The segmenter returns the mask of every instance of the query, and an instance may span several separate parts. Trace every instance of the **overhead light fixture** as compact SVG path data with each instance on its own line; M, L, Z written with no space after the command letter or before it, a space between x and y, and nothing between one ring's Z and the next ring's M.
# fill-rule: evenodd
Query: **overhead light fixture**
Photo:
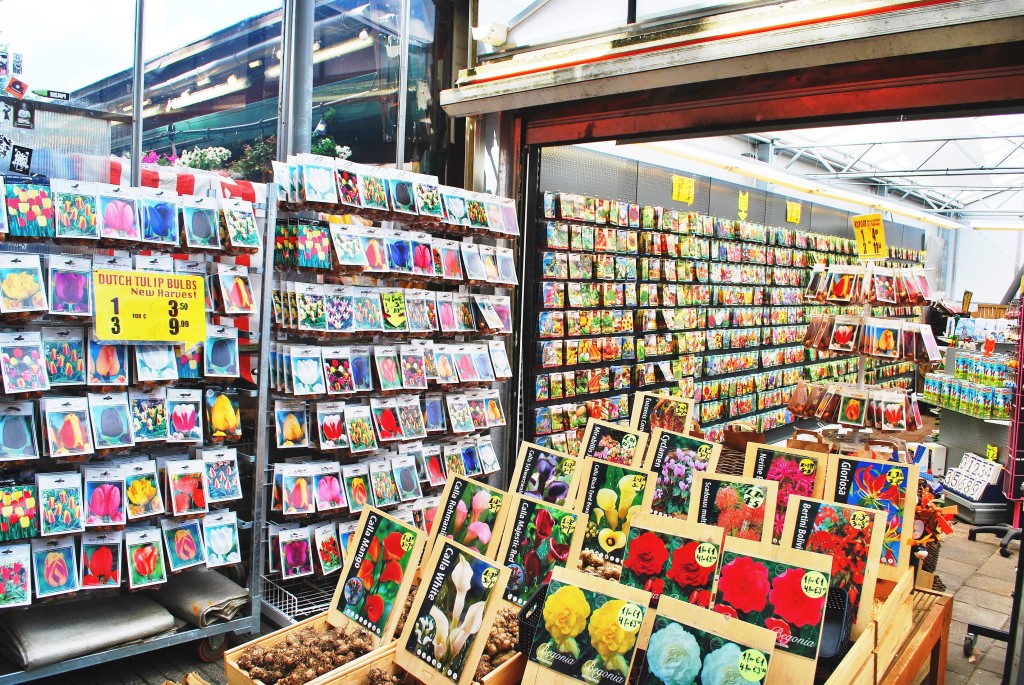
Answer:
M472 35L474 40L484 43L493 47L501 47L507 43L509 27L506 25L498 23L492 23L487 26L471 27Z
M179 110L192 105L242 90L248 86L248 80L244 78L239 79L236 76L234 81L212 86L193 93L185 92L181 97L172 99L167 102L166 111Z
M211 79L208 77L204 77L204 78L198 81L197 83L197 87L201 87L206 85L210 83Z
M971 230L986 231L1024 231L1024 221L1001 221L979 220L971 220L970 224Z
M367 29L363 28L359 32L358 36L361 41L370 41L370 35Z
M258 59L252 61L248 63L248 67L251 68L256 68L262 65L262 61Z
M317 64L367 48L367 44L358 38L354 38L317 51L313 55L313 64ZM278 63L267 68L265 72L265 77L269 79L274 79L280 76L281 67Z
M653 143L640 143L640 147L659 153L681 158L796 191L871 208L877 211L890 213L947 229L957 229L965 227L961 223L942 217L893 201L866 194L834 187L781 170L763 162L744 158L739 159L679 144L668 145Z
M237 83L239 79L236 75L232 74L231 73L225 81L229 84L233 84Z

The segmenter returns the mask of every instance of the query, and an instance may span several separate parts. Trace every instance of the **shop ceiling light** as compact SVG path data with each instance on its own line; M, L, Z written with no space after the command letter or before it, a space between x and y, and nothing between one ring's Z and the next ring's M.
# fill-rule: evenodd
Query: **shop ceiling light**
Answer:
M749 178L762 181L793 190L835 200L859 205L948 229L962 228L964 224L893 201L820 183L782 170L760 161L732 157L675 143L668 145L642 142L641 147L663 154L670 155L717 168Z
M262 62L262 61L258 59L252 61L248 63L248 67L251 68L255 68L261 66Z
M974 220L970 222L970 226L973 230L984 231L1024 231L1024 221L1002 221L980 220Z

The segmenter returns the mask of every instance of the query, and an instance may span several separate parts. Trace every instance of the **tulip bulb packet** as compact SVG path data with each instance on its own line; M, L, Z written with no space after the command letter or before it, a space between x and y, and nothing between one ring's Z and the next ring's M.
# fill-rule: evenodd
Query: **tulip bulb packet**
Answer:
M157 388L152 390L137 390L133 389L129 391L129 414L131 422L133 438L137 444L147 442L166 441L168 437L167 392L166 388Z
M412 502L418 500L423 495L418 474L417 456L408 454L391 459L391 466L395 482L397 486L399 497L402 502Z
M99 451L115 451L129 448L135 444L133 436L129 409L128 392L118 393L89 393L87 397L88 401L95 448Z
M260 232L251 202L235 199L222 199L220 203L220 224L223 243L228 251L233 253L250 254L258 252L261 245Z
M0 462L12 462L40 458L37 436L34 403L30 401L18 402L0 403ZM0 529L0 540L4 539Z
M781 539L785 512L791 496L821 497L824 490L827 455L819 452L754 443L747 443L743 475L748 478L763 479L779 483L771 541L776 544Z
M327 392L324 376L320 348L316 346L291 346L290 355L291 374L293 382L293 394L298 397L322 395Z
M328 622L340 629L353 624L370 632L372 644L377 645L390 641L400 619L400 609L405 603L414 581L414 572L425 542L425 534L401 520L368 506L363 512L348 544L349 549L328 615Z
M584 459L581 467L580 484L575 506L586 518L576 527L568 569L578 568L581 562L597 566L608 565L621 566L632 516L639 511L649 511L655 488L654 475L648 471L598 460Z
M371 408L366 405L347 403L344 408L345 430L349 440L349 449L354 454L374 451L379 447L375 435Z
M203 350L203 360L204 376L209 377L237 378L239 373L238 329L230 327L209 327Z
M76 548L76 538L70 535L56 538L31 540L32 565L36 597L40 599L76 592L79 588L79 579Z
M98 184L99 222L100 237L102 242L116 244L134 244L140 241L141 235L138 219L136 189L128 187L103 184Z
M51 388L66 385L84 385L86 381L86 343L84 328L60 328L44 327L41 331L44 364Z
M275 400L274 410L277 448L300 448L309 446L308 423L308 413L306 403L293 401Z
M848 595L854 620L853 633L857 637L871 622L872 604L879 566L872 561L879 558L886 525L885 515L877 510L854 507L795 495L789 501L781 544L799 550L814 552L832 557L830 587L839 589Z
M168 443L202 443L203 439L202 414L202 390L185 390L174 388L169 388L166 393L169 428Z
M316 508L317 512L337 511L345 507L347 503L339 462L313 463L314 492L316 501Z
M468 548L448 540L441 540L422 567L422 578L398 644L394 662L421 682L430 685L469 685L473 678L500 603L509 574L508 569Z
M242 494L237 456L237 450L233 448L209 449L200 450L200 458L204 466L208 493L208 499L211 504L236 500L242 498Z
M831 559L824 555L784 548L772 544L727 537L718 567L718 580L713 605L715 612L773 631L777 637L773 659L777 669L783 670L798 682L813 678L821 634L830 579Z
M895 462L831 455L829 461L823 497L840 504L882 511L886 517L886 530L879 557L878 577L885 580L898 581L909 566L911 553L911 536L913 532L913 519L917 504L918 466Z
M454 475L463 476L470 475L467 471L466 464L463 458L462 449L459 444L447 444L442 447L444 462L444 468L447 475L450 476Z
M203 403L205 415L205 424L207 442L215 444L220 443L235 442L241 439L242 435L241 413L239 399L237 391L208 388L203 395Z
M214 568L222 566L241 563L241 558L236 513L231 511L222 510L202 518L203 530L203 536L206 546L206 563L208 568Z
M197 519L182 520L168 519L161 519L160 524L169 569L171 573L176 573L205 563L205 547L201 530L201 522Z
M85 241L93 241L99 239L97 209L96 184L62 179L51 179L51 190L53 194L55 213L55 233L57 238Z
M524 685L535 685L542 683L598 682L619 685L625 685L630 677L638 640L648 609L651 593L558 567L553 572L543 608L544 615L574 616L572 625L560 622L544 623L538 627L528 654L528 662L523 677ZM576 631L582 622L582 630Z
M699 472L694 475L687 520L724 528L726 536L769 542L772 534L779 485L775 481Z
M679 519L687 517L694 473L708 470L717 459L722 449L721 445L662 428L655 428L643 464L644 468L654 473L657 480L652 506L653 513Z
M770 630L732 620L715 612L693 606L664 595L659 601L648 644L644 667L637 681L638 685L663 685L682 682L704 685L733 682L739 683L764 684L772 667L775 648L775 634Z
M0 594L0 608L27 606L31 603L31 579L32 557L30 544L17 544L13 545L0 546L0 577L4 578L4 586Z
M389 459L373 461L368 464L372 495L374 506L379 508L398 504L401 500Z
M316 402L316 410L319 438L319 446L321 450L334 450L348 448L349 444L345 429L344 414L346 402Z
M156 461L141 461L122 465L125 476L125 485L127 500L127 517L129 521L139 520L162 514L165 510L163 497L161 491L161 482L158 476Z
M177 222L178 209L176 192L169 192L161 189L147 188L142 188L137 201L141 236L141 242L163 246L177 246L179 238Z
M527 442L522 442L516 461L516 468L511 481L515 492L549 503L561 506L570 506L576 499L580 474L580 461L576 457Z
M167 566L160 529L155 527L149 527L141 529L124 531L124 540L126 549L127 567L127 573L130 590L165 583L167 579Z
M447 538L494 559L502 537L509 508L509 495L505 492L449 472L447 483L441 496L436 517L427 544L428 554L441 544L441 540Z
M0 519L0 542L9 542L37 537L39 533L39 505L36 495L37 491L35 485L29 484L0 485L0 501L3 507L3 515Z
M503 598L517 607L525 605L543 584L549 582L554 568L564 568L569 556L571 544L580 515L567 509L521 495L512 495L508 525L509 535L503 535L497 558L511 571Z
M54 316L85 319L93 315L92 283L92 261L87 258L64 256L52 256L47 259L47 264L49 291L49 313Z
M687 521L676 520L644 513L636 513L633 518L627 539L620 582L625 585L661 595L675 598L683 602L707 609L711 607L717 563L722 550L724 531L720 528Z
M206 485L206 474L203 462L196 460L174 460L166 462L165 470L167 475L168 495L171 505L171 516L194 518L208 512Z
M174 346L170 344L139 344L134 346L135 360L135 380L140 383L157 384L166 384L178 380L177 358Z
M296 578L313 574L312 540L309 526L287 530L283 530L279 533L278 540L281 564L281 574L283 579Z
M24 254L0 254L0 315L19 315L12 318L25 318L20 315L48 311L47 294L45 289L40 258L38 255Z
M84 533L81 538L80 563L80 586L82 590L112 588L118 588L121 584L121 570L123 531L106 531L104 532Z
M337 526L333 521L311 528L314 547L321 575L326 576L330 575L341 570L343 562L341 547L337 531Z
M401 395L395 401L395 405L398 416L400 429L406 440L422 438L427 437L427 428L425 422L424 413L420 403L419 395Z
M17 333L0 333L0 364L5 394L38 393L50 389L48 369L45 359L41 334L37 332L21 332Z
M366 464L352 464L342 467L342 473L345 489L345 495L348 502L348 508L351 513L360 513L369 503L372 507L369 470Z
M446 473L444 469L441 446L439 445L429 445L423 447L418 457L422 472L421 482L427 482L430 487L440 487L446 485Z
M110 529L124 527L126 519L125 479L121 468L110 466L88 466L83 468L85 495L85 528Z
M280 464L274 469L282 475L283 514L287 516L300 516L313 514L316 510L316 502L314 496L314 478L312 465L307 464Z
M180 234L185 246L192 250L213 251L221 251L220 234L218 228L218 202L216 198L183 195L178 198Z
M84 523L82 478L79 473L63 472L50 474L44 473L36 474L36 487L39 494L40 512L40 535L45 537L83 532L85 528Z
M248 268L244 266L222 264L218 263L216 275L217 290L221 311L228 315L237 315L246 316L256 313L256 308Z
M108 387L127 386L129 382L128 371L128 344L100 342L90 338L88 342L87 373L87 385L97 387Z
M398 348L394 346L388 346L374 345L373 352L380 389L385 392L393 391L402 389L402 379L398 354Z

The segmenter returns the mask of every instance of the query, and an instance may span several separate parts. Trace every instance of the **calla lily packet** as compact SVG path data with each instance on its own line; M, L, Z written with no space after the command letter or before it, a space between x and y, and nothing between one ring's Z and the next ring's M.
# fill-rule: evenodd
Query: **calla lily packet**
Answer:
M160 530L156 528L148 528L140 530L131 530L125 531L124 537L126 552L129 587L133 589L165 583L167 579L167 570Z
M37 599L41 599L74 592L79 589L79 578L77 561L76 540L74 536L63 536L65 537L31 540L33 582Z
M508 526L511 535L503 535L497 558L511 571L504 595L505 600L519 606L525 605L544 583L550 582L553 569L564 566L568 561L571 544L580 515L569 510L522 495L513 495L511 502Z
M121 568L123 531L108 531L97 533L84 533L81 538L80 567L80 585L83 590L110 588L118 588L121 584Z
M203 536L206 546L206 563L208 568L214 568L227 565L241 563L241 557L237 525L237 517L235 512L222 510L216 513L211 513L202 519L203 529Z
M572 560L568 568L576 568L581 558L585 556L601 563L621 565L633 515L638 512L649 510L654 492L654 475L648 471L596 459L582 461L580 483L576 507L586 518L578 527L573 541Z
M160 524L169 570L173 573L197 566L205 563L206 550L201 530L201 522L196 519L185 520L161 519Z
M509 496L504 492L458 475L450 474L441 497L435 525L431 528L427 551L434 549L440 539L449 538L462 545L489 556L495 554L503 533L509 505Z

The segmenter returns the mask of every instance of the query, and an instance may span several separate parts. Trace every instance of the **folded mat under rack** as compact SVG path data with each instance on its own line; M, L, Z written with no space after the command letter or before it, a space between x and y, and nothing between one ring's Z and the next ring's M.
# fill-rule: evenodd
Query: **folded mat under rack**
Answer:
M35 605L23 611L7 612L0 616L0 651L23 668L30 669L77 657L153 636L171 630L174 626L174 617L163 607L151 599L140 594L129 594L91 599L82 601Z
M173 575L152 596L176 616L198 627L205 627L214 623L231 620L248 601L248 590L215 571L204 568L199 568Z

